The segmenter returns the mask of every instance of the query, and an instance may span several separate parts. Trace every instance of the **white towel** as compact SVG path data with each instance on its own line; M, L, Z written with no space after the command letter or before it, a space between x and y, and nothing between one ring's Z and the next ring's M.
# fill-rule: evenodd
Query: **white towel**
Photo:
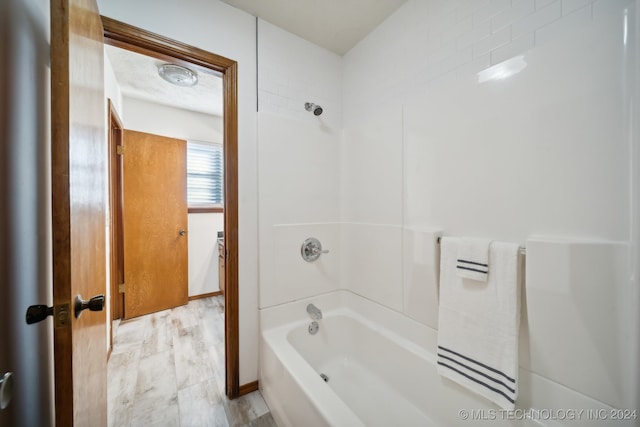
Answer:
M456 382L494 402L504 409L513 409L518 391L518 334L520 314L520 292L518 282L518 245L509 243L493 242L490 247L490 265L491 273L486 283L472 283L456 275L457 253L459 238L443 237L441 241L441 268L438 341L438 373Z
M487 239L466 238L464 239L459 239L459 243L457 251L457 260L456 271L458 276L475 280L486 282L489 274L489 251L491 240Z

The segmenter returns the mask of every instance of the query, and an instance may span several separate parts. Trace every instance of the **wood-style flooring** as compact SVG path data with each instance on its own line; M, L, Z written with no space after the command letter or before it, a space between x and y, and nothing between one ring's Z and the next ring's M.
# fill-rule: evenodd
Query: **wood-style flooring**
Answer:
M114 325L114 345L108 364L108 426L114 427L163 426L172 427L223 426L277 427L260 393L256 391L231 401L226 398L224 391L224 298L220 296L191 301L188 305L120 322Z

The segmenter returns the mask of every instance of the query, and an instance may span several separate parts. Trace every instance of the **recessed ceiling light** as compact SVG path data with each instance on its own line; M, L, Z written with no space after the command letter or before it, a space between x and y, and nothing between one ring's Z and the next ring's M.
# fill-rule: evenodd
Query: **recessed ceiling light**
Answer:
M196 73L188 68L179 65L171 64L163 64L158 67L158 72L161 77L168 82L178 86L186 87L195 86L198 82L198 77Z

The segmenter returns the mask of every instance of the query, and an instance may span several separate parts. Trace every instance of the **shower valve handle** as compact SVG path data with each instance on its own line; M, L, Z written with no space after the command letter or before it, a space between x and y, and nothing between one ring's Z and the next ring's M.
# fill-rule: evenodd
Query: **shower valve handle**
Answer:
M323 250L320 242L318 239L311 237L304 241L301 247L301 255L304 260L308 262L312 262L317 260L321 254L328 253L328 250Z

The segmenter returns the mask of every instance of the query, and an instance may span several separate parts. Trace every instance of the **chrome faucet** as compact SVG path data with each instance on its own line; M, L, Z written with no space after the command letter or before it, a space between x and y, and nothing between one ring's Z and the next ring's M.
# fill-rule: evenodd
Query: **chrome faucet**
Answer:
M321 310L316 307L316 306L312 304L308 304L306 310L307 312L313 320L318 320L322 319L322 314Z

